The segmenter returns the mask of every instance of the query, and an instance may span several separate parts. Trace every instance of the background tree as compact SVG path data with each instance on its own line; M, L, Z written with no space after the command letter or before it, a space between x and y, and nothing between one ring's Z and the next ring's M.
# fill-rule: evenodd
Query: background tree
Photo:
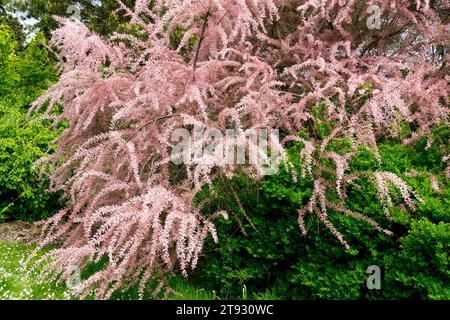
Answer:
M7 12L5 4L7 0L2 0L0 3L0 24L7 25L11 28L14 33L15 37L15 38L20 45L24 42L25 38L22 25L20 23L17 18L13 17L10 13Z
M38 30L43 32L45 36L49 39L53 30L57 28L58 24L53 16L69 17L79 13L82 21L92 30L104 35L110 34L126 21L123 16L114 12L119 8L116 0L69 0L65 1L49 0L12 0L8 6L11 11L16 11L25 13L26 17L38 20L35 26ZM135 0L128 0L124 3L132 5Z

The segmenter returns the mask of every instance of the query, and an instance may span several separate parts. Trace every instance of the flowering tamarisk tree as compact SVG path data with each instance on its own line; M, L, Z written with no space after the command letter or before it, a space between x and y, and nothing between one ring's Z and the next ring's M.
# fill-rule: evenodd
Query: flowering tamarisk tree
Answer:
M330 210L365 221L382 232L391 233L365 215L345 209L346 186L365 172L348 174L348 163L359 147L365 146L377 154L377 140L387 137L398 137L398 123L410 124L412 135L402 140L406 145L429 133L432 128L448 121L448 55L449 28L445 14L445 1L273 0L137 0L133 9L120 3L120 10L129 17L130 32L118 33L107 39L92 33L78 20L57 18L62 26L55 31L50 44L60 59L61 76L59 81L34 103L33 111L45 107L44 117L58 122L66 118L70 124L59 139L57 152L41 161L41 165L52 167L51 190L63 190L69 201L66 208L44 223L43 245L62 238L63 246L50 252L53 267L65 277L69 276L71 266L107 258L106 266L73 289L80 294L87 294L94 289L98 297L109 297L117 288L139 282L141 294L149 281L177 268L185 275L196 266L205 239L210 233L217 242L213 219L224 212L205 217L193 200L198 191L217 177L232 177L239 169L257 179L261 177L262 166L211 161L211 155L205 154L195 163L183 163L181 180L174 177L169 155L175 146L170 134L177 128L255 129L268 128L279 129L284 135L280 158L292 168L292 179L313 178L314 190L307 206L298 209L300 230L306 234L304 218L314 213L345 247L350 246L327 217ZM370 174L387 217L394 201L390 195L392 184L397 187L406 205L410 208L421 198L395 173L379 171ZM314 109L319 105L333 129L327 136L316 135L311 124ZM291 165L282 148L290 141L297 141L302 147L300 176ZM330 151L329 143L337 138L351 139L353 151L340 153ZM335 164L334 181L323 178L321 159L328 159ZM339 201L331 201L325 196L328 191L337 193ZM63 113L55 115L54 107L63 105ZM379 19L373 29L367 19ZM308 137L298 135L307 130ZM207 138L199 144L211 143Z

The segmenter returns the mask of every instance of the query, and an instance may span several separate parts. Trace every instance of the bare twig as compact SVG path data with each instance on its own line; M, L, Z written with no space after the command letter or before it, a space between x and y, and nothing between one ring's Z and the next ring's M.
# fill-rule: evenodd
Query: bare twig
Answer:
M208 23L208 19L211 14L211 10L209 9L206 14L204 20L200 37L196 51L194 60L193 67L194 75L193 76L195 80L195 71L198 59L200 48L202 43L205 36L205 31Z
M139 131L143 129L149 125L155 123L160 120L166 119L174 116L178 116L175 114L170 114L172 115L167 115L159 117L150 121L149 121L146 123L137 128L136 130Z

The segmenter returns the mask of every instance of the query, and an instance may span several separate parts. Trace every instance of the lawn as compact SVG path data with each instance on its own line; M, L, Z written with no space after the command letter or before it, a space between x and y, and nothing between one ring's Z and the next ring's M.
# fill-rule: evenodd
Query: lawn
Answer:
M35 245L4 242L0 243L0 300L12 299L13 300L38 300L43 299L47 300L62 299L73 299L65 283L58 284L54 282L49 282L38 278L39 268L33 271L29 268L24 267L25 262L33 252ZM178 278L171 279L170 285L174 292L170 294L169 299L176 300L207 300L218 299L214 292L203 289L196 286L184 279ZM116 299L138 299L136 287L129 290L121 293L117 295Z

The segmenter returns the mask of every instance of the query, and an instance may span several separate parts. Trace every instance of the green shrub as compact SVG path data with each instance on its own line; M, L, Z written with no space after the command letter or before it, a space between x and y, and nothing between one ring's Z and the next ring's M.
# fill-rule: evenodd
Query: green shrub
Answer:
M415 146L405 147L393 141L386 141L378 146L383 163L378 165L373 154L367 150L361 150L350 164L350 170L387 170L395 172L411 185L425 201L413 212L396 208L392 213L392 223L384 215L375 188L362 176L355 187L347 190L347 207L354 211L363 213L394 232L394 236L388 236L375 230L364 222L330 211L329 218L352 247L347 251L314 215L306 220L308 233L306 237L301 235L297 222L297 210L306 204L312 192L312 181L300 180L294 184L286 171L282 170L276 175L268 177L258 185L243 177L215 186L223 192L211 195L207 189L201 196L212 198L209 208L213 213L217 203L229 203L230 220L216 221L220 242L218 247L211 242L207 244L202 263L194 279L212 285L210 289L219 290L219 295L238 297L243 284L254 298L266 296L295 299L450 299L449 289L445 285L449 283L450 206L449 187L443 172L444 164L440 160L448 151L449 128L442 127L435 130L434 143L429 149L425 150L426 141L421 140ZM366 283L368 276L366 269L372 265L378 265L382 272L381 290L368 290ZM254 228L245 218L230 193L229 188L235 188ZM425 171L434 173L443 189L440 193L431 188L429 176ZM238 215L243 224L246 235L241 230L233 215ZM405 175L406 171L417 170L418 174L412 177ZM294 146L292 154L299 153Z
M385 281L391 284L390 290L398 284L405 290L391 293L395 298L410 297L419 297L421 298L450 300L450 287L448 286L450 278L450 265L449 261L450 237L450 224L445 222L433 223L426 218L422 218L412 222L408 235L400 239L401 244L399 252L395 255L386 256L384 259L384 265L388 272L386 272Z
M34 100L56 79L46 50L39 42L44 40L41 36L37 36L34 41L28 44L24 51L20 53L18 44L14 39L12 32L7 26L0 25L0 78L0 221L16 219L29 220L37 220L50 216L58 206L57 195L44 192L48 184L45 180L38 178L38 173L33 167L34 162L54 148L48 146L58 136L58 130L51 129L46 121L30 121L33 119L26 119L26 113L29 105Z

